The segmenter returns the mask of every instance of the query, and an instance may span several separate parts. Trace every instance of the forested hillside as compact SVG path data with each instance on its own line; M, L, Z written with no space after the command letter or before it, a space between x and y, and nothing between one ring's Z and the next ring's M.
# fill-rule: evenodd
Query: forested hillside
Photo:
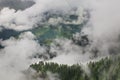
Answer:
M65 65L54 63L40 62L37 64L33 64L29 67L31 67L37 71L38 75L37 77L40 77L45 79L46 80L48 70L49 71L53 73L55 73L59 75L59 79L62 80L120 80L120 57L114 58L110 58L106 57L106 58L99 60L101 61L95 62L90 62L87 64L85 65L89 67L88 68L86 71L85 68L82 67L85 67L80 64L76 64L71 66Z

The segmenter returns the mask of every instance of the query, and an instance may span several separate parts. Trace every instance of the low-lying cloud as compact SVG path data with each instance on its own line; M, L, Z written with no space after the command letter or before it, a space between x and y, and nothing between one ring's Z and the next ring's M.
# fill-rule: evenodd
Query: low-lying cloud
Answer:
M68 12L75 7L79 8L78 10L82 10L80 8L87 9L90 11L90 18L88 23L84 28L82 31L84 34L88 35L89 40L91 41L90 44L85 47L77 46L79 45L74 44L72 40L66 39L57 39L51 44L50 48L50 52L56 52L57 56L52 59L48 60L48 62L56 62L60 64L68 64L70 65L80 63L85 63L90 61L93 60L93 57L96 56L100 58L102 57L109 56L110 54L114 55L115 54L119 54L120 46L120 26L119 28L120 22L119 24L120 18L120 13L119 9L120 1L118 0L90 0L92 1L86 0L68 0L63 1L59 0L32 0L36 3L35 4L23 10L17 10L9 8L8 6L0 10L0 25L0 29L4 28L11 29L18 31L28 30L34 28L37 22L39 24L43 16L41 15L45 12L49 10L58 10L63 12L64 13ZM36 59L32 57L35 54L42 54L46 52L44 47L39 45L39 44L35 39L35 35L34 35L30 32L26 32L21 34L18 38L12 37L10 39L6 40L1 40L0 38L0 44L5 47L4 48L0 50L0 78L3 80L17 80L26 79L24 78L25 76L23 72L25 70L29 67L29 65L42 59ZM59 43L59 47L55 45Z
M119 13L120 15L119 7L120 3L119 5L119 0L114 0L116 1L112 0L111 1L105 0L92 0L90 4L91 4L91 16L88 26L82 31L84 32L89 35L89 36L92 40L93 41L92 46L97 48L100 52L100 53L104 55L105 54L107 54L112 53L110 54L118 53L119 55L119 50L120 46L119 41L120 30L120 26L119 22L120 18Z
M29 32L28 32L21 34L19 37L19 39L12 38L12 37L8 40L2 41L1 44L5 46L5 48L1 50L0 51L0 75L1 79L6 80L21 80L24 75L23 75L22 71L24 71L28 69L30 64L35 63L33 62L38 62L36 61L38 60L33 58L33 59L30 57L36 53L40 53L39 54L45 51L44 50L44 49L41 48L39 44L35 41L34 42L34 38L35 38L33 34Z
M40 22L40 21L42 17L43 16L41 16L43 12L50 10L57 10L61 11L66 12L70 10L72 9L70 8L77 7L75 6L79 4L75 4L77 3L71 0L70 1L66 0L64 1L56 0L49 0L45 1L39 0L32 0L36 3L34 5L24 10L17 10L17 11L14 9L10 9L9 7L3 8L0 12L0 26L4 26L5 28L17 30L19 31L24 30L30 29L36 26L34 25L39 22ZM74 2L74 5L71 4ZM79 0L75 0L77 1Z

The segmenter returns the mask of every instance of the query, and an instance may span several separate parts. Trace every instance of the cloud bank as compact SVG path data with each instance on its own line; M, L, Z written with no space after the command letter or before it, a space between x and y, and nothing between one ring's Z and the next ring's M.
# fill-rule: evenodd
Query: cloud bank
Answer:
M120 22L119 24L120 18L120 13L119 9L120 1L118 0L73 0L67 0L63 2L64 1L58 0L34 0L35 4L30 7L23 10L17 10L6 7L0 10L0 29L4 28L11 29L19 31L28 30L37 26L35 26L36 23L40 23L42 16L43 13L49 10L58 10L63 12L64 13L69 12L73 7L81 8L81 7L89 10L90 12L90 19L88 23L82 31L83 33L88 35L89 40L91 41L89 46L83 47L74 44L71 40L67 39L56 39L53 44L51 44L50 52L56 52L57 56L54 58L50 60L47 61L52 62L56 62L60 64L68 64L70 65L79 63L84 62L82 63L88 62L92 59L91 56L94 57L94 56L101 57L109 56L110 54L114 55L115 54L119 54L120 46ZM30 32L26 32L21 34L18 38L11 37L10 39L6 40L0 40L0 44L4 46L5 46L5 48L0 50L0 78L3 80L19 80L23 79L27 80L24 77L23 71L27 69L31 63L37 62L38 61L42 59L36 59L32 57L35 54L41 54L45 52L46 52L44 47L40 46L38 42L35 40L35 36ZM59 47L55 45L59 43ZM78 37L80 37L79 34Z
M5 46L5 48L1 50L0 51L0 75L1 79L8 80L8 79L11 80L21 80L23 77L23 80L24 80L24 76L22 71L24 71L28 69L30 64L35 63L33 62L38 62L36 61L38 60L33 58L33 59L30 57L36 53L40 53L39 54L43 52L44 50L44 49L40 47L38 43L35 41L34 40L35 37L34 36L31 32L27 32L22 34L19 37L19 39L12 38L12 37L8 40L2 41L1 44Z
M114 0L116 1L112 0L111 1L105 0L93 0L90 2L91 8L91 16L88 26L82 31L84 32L89 35L89 36L92 40L93 41L92 46L94 48L96 47L100 52L102 55L109 54L119 54L119 50L120 46L119 42L120 30L120 26L119 22L120 18L119 4L120 6L119 0Z
M79 5L75 3L77 2L71 1L73 0L68 1L68 0L63 1L57 0L46 0L48 1L44 0L45 1L41 0L32 0L36 3L34 5L24 10L18 10L16 11L15 9L11 9L7 7L2 9L0 12L0 26L4 26L5 28L17 30L19 31L24 30L30 29L36 26L34 25L39 22L41 20L42 16L41 16L43 12L50 10L57 10L65 12L69 11L72 8L77 6L75 5ZM78 1L80 0L75 0Z

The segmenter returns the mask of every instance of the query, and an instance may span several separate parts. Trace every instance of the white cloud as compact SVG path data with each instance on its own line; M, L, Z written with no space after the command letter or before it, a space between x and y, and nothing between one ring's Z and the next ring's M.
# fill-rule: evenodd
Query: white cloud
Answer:
M35 1L35 4L32 6L26 9L21 11L21 10L16 11L13 9L7 8L3 8L0 12L0 25L5 27L6 28L17 30L19 31L24 30L30 29L34 27L35 24L39 21L40 21L42 16L41 15L42 13L48 10L59 10L65 12L69 12L67 11L74 7L78 6L78 2L77 1L79 0L74 1L70 0L71 1L65 0L66 1L57 0L33 0L34 1Z
M91 46L94 48L97 47L95 48L99 49L100 53L103 55L107 55L112 52L110 51L113 49L114 52L111 53L115 54L113 53L119 53L119 49L118 51L120 45L119 43L120 27L120 22L119 24L120 18L120 10L119 12L120 6L119 8L120 4L120 1L118 0L91 0L89 4L89 9L91 9L91 15L90 20L88 26L82 31L84 32L89 35L89 36L92 40L93 42Z
M50 51L54 53L55 51L57 54L57 56L47 62L57 62L59 64L64 64L71 65L75 64L86 63L91 60L93 60L91 58L92 54L89 52L87 52L88 49L86 48L84 48L74 44L71 40L65 39L56 39L55 41L51 46L51 50ZM82 53L85 51L83 50L86 50L86 53Z
M1 42L3 46L4 44L5 48L0 51L0 75L1 79L6 80L21 80L24 76L25 75L21 72L28 69L26 68L29 68L29 65L35 62L36 60L31 58L31 56L32 56L36 53L37 53L41 54L44 50L44 49L40 47L38 43L35 40L34 42L34 37L35 37L32 33L28 32L21 34L19 38L20 39L11 38L8 40L3 41Z
M69 1L67 0L64 2L60 0L35 0L36 4L31 7L26 9L22 11L20 10L16 11L13 9L5 8L0 11L0 25L4 26L6 28L17 30L19 31L33 28L33 25L37 23L41 18L41 13L48 10L53 9L57 10L58 9L62 11L66 11L70 9L74 6L81 7L78 5L82 4L80 5L91 10L91 13L90 20L87 28L86 26L83 31L84 32L89 35L90 39L93 41L90 46L89 46L85 48L80 47L72 43L72 41L67 39L64 40L58 39L54 42L56 43L51 45L51 52L57 52L57 57L56 57L48 61L56 62L60 64L69 64L69 65L78 63L83 62L87 62L91 60L90 55L91 57L93 52L92 51L91 53L92 49L98 48L99 52L98 56L103 56L101 57L108 56L110 52L110 49L112 53L119 53L120 43L119 44L120 26L120 22L119 24L120 18L120 9L119 4L120 6L120 1L118 0L90 0L92 1L86 0L81 0L79 1L83 3L78 4L79 0L71 0ZM32 33L28 32L20 35L18 39L12 38L8 40L2 41L0 41L1 44L5 46L5 48L0 50L0 78L3 80L22 80L20 79L24 76L21 72L28 68L31 63L36 59L32 59L30 58L33 54L37 53L41 53L44 52L44 48L38 45L40 44L34 40L35 36ZM58 47L54 44L58 43L59 43L60 46ZM84 49L86 51L84 55L83 53Z

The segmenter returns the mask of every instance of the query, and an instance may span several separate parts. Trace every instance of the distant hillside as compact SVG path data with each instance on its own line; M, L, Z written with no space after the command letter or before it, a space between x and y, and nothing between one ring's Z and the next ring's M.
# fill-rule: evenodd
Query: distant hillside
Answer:
M77 32L81 32L81 30L85 25L88 21L89 17L89 13L85 12L88 14L83 14L82 12L80 17L79 15L81 14L77 14L76 10L73 10L74 13L70 12L71 13L62 14L59 12L55 11L51 12L53 11L48 12L50 11L44 13L43 16L43 20L42 18L41 22L36 25L38 27L36 28L31 30L33 34L35 34L37 38L37 39L41 44L48 45L55 39L58 38L65 38L72 39L74 33L75 35Z
M4 8L2 7L7 7L12 8L16 10L23 10L27 8L28 8L34 4L34 2L29 0L21 1L23 0L0 0L0 9Z

